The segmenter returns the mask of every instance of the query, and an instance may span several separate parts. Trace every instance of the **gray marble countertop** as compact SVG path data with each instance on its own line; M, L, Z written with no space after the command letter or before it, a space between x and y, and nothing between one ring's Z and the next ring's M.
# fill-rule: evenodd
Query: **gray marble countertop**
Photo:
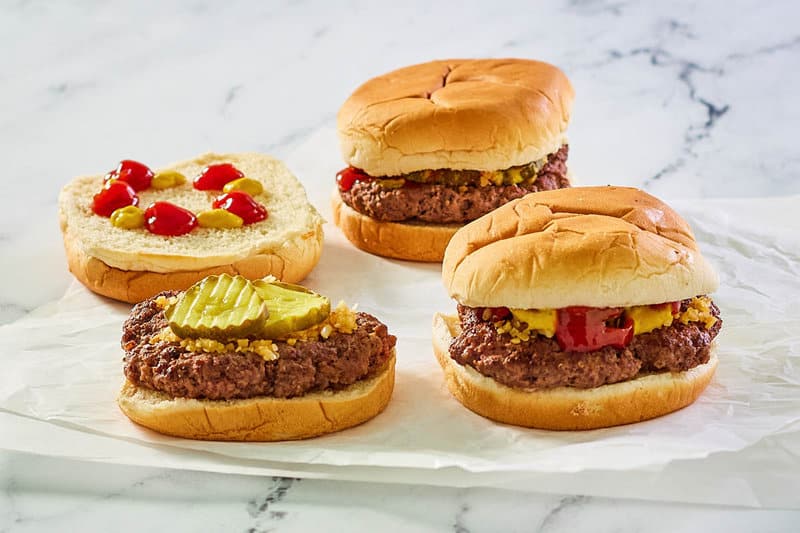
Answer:
M334 127L336 110L352 89L369 77L403 65L440 57L533 57L560 65L576 87L576 102L570 130L570 169L580 183L638 185L665 199L788 195L800 193L800 164L794 129L800 118L795 96L800 83L800 6L791 2L640 2L583 0L567 2L504 2L451 4L431 2L186 2L156 3L87 1L68 3L17 1L0 3L0 99L0 140L6 177L0 181L0 255L5 276L0 281L0 323L7 323L60 296L71 281L65 265L56 218L57 190L73 176L96 173L125 156L166 164L206 151L261 151L285 158L320 129ZM747 509L480 489L449 489L422 486L267 478L133 467L0 452L0 532L51 530L292 531L325 530L452 531L799 531L800 511ZM306 187L330 187L330 176L300 176Z

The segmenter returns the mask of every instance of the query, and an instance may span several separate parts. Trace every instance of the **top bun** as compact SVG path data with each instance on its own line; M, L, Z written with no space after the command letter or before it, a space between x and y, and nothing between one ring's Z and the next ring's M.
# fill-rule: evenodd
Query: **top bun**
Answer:
M168 201L197 213L211 209L213 199L221 191L198 191L193 188L192 181L208 164L231 163L247 177L261 181L265 191L254 198L268 210L267 220L234 229L195 228L190 234L170 238L152 234L145 229L122 229L112 226L108 218L95 215L91 209L93 195L102 190L103 174L77 178L62 189L59 199L59 207L62 230L85 255L97 258L107 265L121 270L159 272L193 271L231 264L255 255L277 252L288 242L306 235L321 234L322 218L308 201L303 187L282 161L256 153L224 154L210 153L154 171L174 170L184 174L188 181L183 185L162 190L149 189L139 192L139 206L143 208L158 200Z
M290 283L302 280L318 262L322 246L322 218L308 201L304 189L282 162L264 155L246 153L242 154L208 154L168 167L185 175L188 183L162 190L149 189L137 192L140 208L159 200L171 202L197 213L211 209L213 199L221 191L199 191L194 189L191 182L208 164L231 163L248 177L262 182L265 191L254 198L268 210L267 220L233 229L196 228L187 235L168 237L153 234L144 229L122 229L113 226L108 218L95 215L91 208L93 195L100 191L103 183L103 175L79 177L64 187L59 197L59 212L68 266L77 279L94 292L114 299L135 303L166 290L183 290L211 274L239 274L251 279L272 275Z
M718 286L717 275L700 253L690 227L676 212L656 198L638 189L608 186L571 188L535 193L511 202L463 227L453 237L446 250L443 265L443 281L451 296L462 304L473 307L504 307L535 309L560 308L571 306L618 307L664 303L713 292Z
M347 163L374 176L392 176L420 170L446 168L455 169L498 170L539 160L556 151L564 142L574 94L571 84L562 71L549 64L532 60L512 59L454 60L435 61L403 68L367 81L348 98L338 113L338 129L342 154Z

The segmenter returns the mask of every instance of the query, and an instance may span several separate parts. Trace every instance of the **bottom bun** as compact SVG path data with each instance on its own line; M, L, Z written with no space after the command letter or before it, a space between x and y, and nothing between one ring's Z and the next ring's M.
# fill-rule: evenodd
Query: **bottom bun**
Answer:
M462 366L449 356L449 343L461 331L458 317L437 314L433 318L433 347L451 393L466 407L478 414L499 422L533 428L556 430L586 430L628 424L654 418L680 409L694 402L710 382L717 366L718 360L714 352L708 362L683 372L650 374L627 381L588 389L561 387L539 390L518 389L503 385L468 366Z
M107 297L130 303L138 303L165 290L184 290L208 276L222 274L241 275L249 279L256 279L272 275L285 282L295 283L303 280L318 262L321 254L323 235L321 229L287 242L275 252L256 254L233 263L199 270L190 270L161 273L161 272L125 270L110 266L97 258L86 254L82 248L65 235L64 242L69 269L78 280L92 291Z
M335 190L332 198L333 222L340 228L349 241L362 250L378 255L391 258L427 262L442 262L444 251L453 235L463 225L451 224L403 223L379 221L356 211L343 202L337 190Z
M394 353L380 374L372 378L360 381L343 390L312 393L289 399L266 397L221 401L183 398L174 398L162 393L138 387L126 380L117 399L121 411L134 422L163 434L191 439L225 441L277 441L302 439L334 432L360 424L374 417L384 410L393 392L395 371Z

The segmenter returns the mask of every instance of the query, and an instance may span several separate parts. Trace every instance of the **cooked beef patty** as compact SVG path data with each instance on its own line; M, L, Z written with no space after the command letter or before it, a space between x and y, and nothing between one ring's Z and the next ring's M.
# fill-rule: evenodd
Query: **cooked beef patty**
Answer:
M684 325L675 319L671 325L635 336L625 348L606 347L592 352L563 352L556 339L534 334L529 340L514 344L510 335L498 333L493 323L482 319L482 309L459 306L458 311L463 331L451 342L449 354L458 363L471 366L480 373L508 386L520 388L549 388L563 386L579 388L591 388L632 379L641 373L664 372L681 372L709 361L711 344L722 324L717 306L712 304L712 313L718 320L709 330L696 321ZM690 300L686 300L681 303L684 311Z
M386 182L396 183L404 178L400 176L385 180L378 178L354 182L349 190L339 192L344 202L353 209L372 218L383 221L419 221L431 223L463 223L476 219L510 201L532 192L569 187L566 165L568 146L564 145L560 150L550 155L542 168L532 176L521 171L522 181L516 184L482 185L476 184L470 173L480 175L480 171L467 171L443 169L434 171L436 175L432 178L436 183L414 181L413 174L400 187L386 186ZM457 185L451 183L467 182Z
M357 313L357 328L351 335L334 331L326 340L298 342L291 346L285 342L274 341L279 357L272 361L267 361L257 354L250 352L193 353L176 342L150 340L168 325L164 312L155 302L158 296L172 296L178 292L164 292L135 306L123 327L122 347L125 351L124 374L133 384L179 397L221 400L259 396L289 398L316 391L344 389L357 381L376 375L390 358L397 339L388 333L387 327L373 316L365 313Z

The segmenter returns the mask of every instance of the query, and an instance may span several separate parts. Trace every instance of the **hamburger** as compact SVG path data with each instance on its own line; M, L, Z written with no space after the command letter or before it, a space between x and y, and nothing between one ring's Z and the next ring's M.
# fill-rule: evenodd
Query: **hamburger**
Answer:
M356 311L341 303L332 310L328 299L300 286L278 282L274 277L251 281L243 277L224 274L205 278L184 292L166 291L135 305L124 325L122 340L125 381L116 401L124 414L138 424L167 435L204 440L241 441L271 441L301 439L338 431L365 422L380 413L387 405L393 391L396 339L382 322L370 314Z
M514 199L531 192L569 187L566 164L568 148L565 136L573 99L573 89L564 73L548 63L521 59L487 59L483 60L439 60L395 70L363 83L345 102L336 117L342 157L349 166L337 174L337 186L332 199L334 221L353 244L371 253L399 259L440 262L448 241L459 227Z
M112 172L75 178L63 188L59 197L60 222L69 269L81 283L94 292L121 301L136 303L166 290L183 290L209 275L226 273L232 275L240 274L250 279L273 275L287 282L301 282L318 262L322 245L322 217L308 201L304 189L282 161L256 153L215 154L210 153L160 169L152 169L142 162L124 159Z
M457 303L457 316L435 315L433 323L433 346L451 393L469 409L487 418L510 424L542 429L583 430L637 422L669 413L692 403L708 385L718 364L713 344L722 324L719 309L708 295L718 287L718 276L701 254L690 227L677 213L655 197L636 189L619 187L585 187L535 193L509 203L459 230L448 245L443 264L443 283Z

